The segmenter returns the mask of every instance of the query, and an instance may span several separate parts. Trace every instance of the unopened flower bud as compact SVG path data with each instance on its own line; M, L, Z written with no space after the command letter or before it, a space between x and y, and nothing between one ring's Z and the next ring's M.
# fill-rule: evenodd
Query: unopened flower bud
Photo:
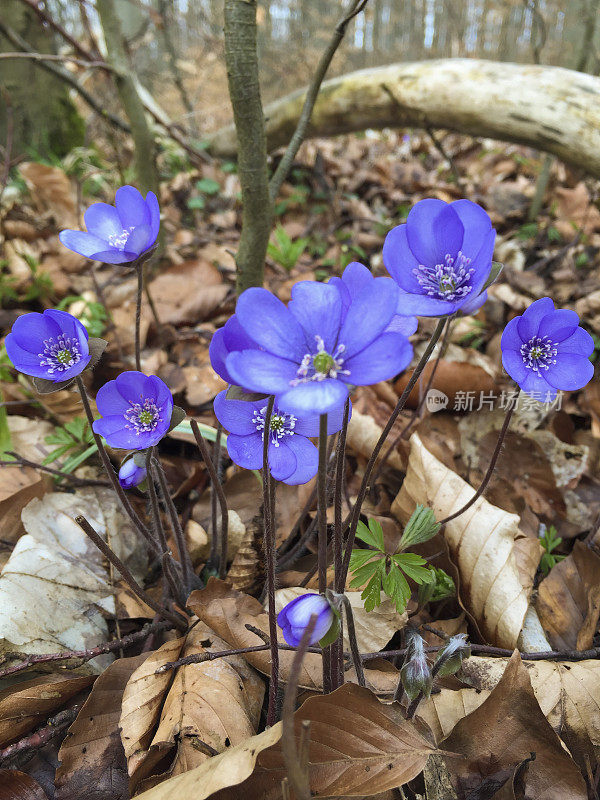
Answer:
M285 641L290 645L297 647L313 615L317 615L317 620L309 641L309 645L314 645L324 638L329 632L332 626L337 623L337 617L327 599L321 595L310 593L296 598L286 605L278 614L277 623L282 630Z
M458 634L451 637L443 648L439 650L434 667L435 673L440 676L455 674L460 669L463 659L469 657L471 653L471 649L468 643L466 634Z
M137 466L133 458L131 458L124 462L121 467L118 474L119 483L123 489L130 489L142 483L146 477L146 468L144 467Z
M407 650L404 664L401 670L401 676L402 684L410 700L415 699L421 692L427 699L431 693L433 678L425 654L423 638L415 631L407 631Z

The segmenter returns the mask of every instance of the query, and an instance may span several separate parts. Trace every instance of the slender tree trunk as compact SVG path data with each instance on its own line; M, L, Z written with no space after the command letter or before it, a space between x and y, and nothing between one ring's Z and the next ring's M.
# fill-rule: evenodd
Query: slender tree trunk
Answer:
M143 105L131 76L131 67L128 61L119 20L116 12L114 0L97 0L96 8L100 18L106 44L108 60L115 70L115 82L121 103L129 121L135 147L135 170L139 190L145 193L151 190L158 193L158 175L156 165L156 156L155 143L148 125Z
M242 228L236 260L238 273L237 280L238 294L250 286L263 286L264 264L271 227L271 204L269 194L265 130L258 74L256 0L225 0L225 51L229 88L237 136L238 168L242 193Z

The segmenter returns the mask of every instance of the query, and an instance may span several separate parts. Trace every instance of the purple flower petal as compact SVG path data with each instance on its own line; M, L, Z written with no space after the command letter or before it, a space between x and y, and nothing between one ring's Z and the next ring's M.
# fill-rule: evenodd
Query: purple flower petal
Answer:
M90 206L84 214L84 220L88 233L104 241L104 250L107 245L111 245L111 237L120 237L123 232L123 226L118 213L114 206L102 202L98 202Z
M520 351L523 341L519 333L519 323L520 317L516 317L508 322L502 334L500 344L502 351L508 349L516 351Z
M463 315L471 315L476 313L486 301L488 296L487 290L479 294L472 293L460 307L460 313Z
M240 324L250 338L267 351L283 358L291 359L299 363L307 351L307 343L302 327L294 316L279 299L265 289L257 288L250 288L243 292L238 300L236 308L236 316Z
M480 294L483 287L488 279L491 270L493 253L496 235L496 231L492 229L488 233L484 239L481 249L471 261L470 268L474 270L471 280L472 291L466 297L466 302L461 305L461 309L476 301Z
M573 311L565 309L560 309L542 318L538 331L538 335L542 338L547 335L554 343L563 342L573 335L579 327L579 316Z
M320 414L307 414L297 417L295 425L295 431L305 437L318 437L320 426ZM327 413L327 432L329 436L341 430L343 422L345 402ZM352 403L350 403L349 420L352 415Z
M402 290L409 292L421 293L422 289L414 274L414 270L419 268L420 263L410 249L407 237L407 225L403 224L390 230L385 239L383 247L383 261L387 269Z
M464 236L460 248L462 253L473 261L481 251L484 243L488 238L492 228L492 224L489 215L477 204L466 199L462 199L451 203L451 207L460 219L464 229Z
M278 446L272 443L269 444L268 455L269 470L274 479L279 481L283 481L288 478L296 469L296 457L294 453L288 446L288 439L293 439L294 435L285 439L280 440Z
M40 345L45 339L58 336L61 331L60 327L49 315L36 312L20 315L16 320L12 328L11 333L15 341L22 349L33 353L37 356L40 351Z
M543 318L555 311L553 301L548 297L544 297L531 304L518 319L518 332L523 342L529 342L533 336L538 334L540 324Z
M348 360L345 365L350 370L350 375L342 377L349 383L356 385L370 385L393 377L404 370L411 363L413 348L405 337L395 333L386 333L362 351Z
M311 480L316 474L318 469L318 450L310 441L303 436L295 435L286 438L286 446L295 455L296 465L295 470L287 477L282 481L289 485L299 485L304 484Z
M577 328L569 337L558 343L557 348L558 354L569 353L575 353L588 358L592 355L595 346L593 338L587 331L582 328Z
M291 381L297 377L297 365L289 361L267 352L256 350L246 350L230 353L226 360L226 367L235 384L245 387L253 391L275 394L289 390Z
M253 433L252 435L242 436L231 434L227 437L227 448L230 457L237 465L247 469L261 469L263 465L263 445L262 436L258 433Z
M435 246L435 255L433 261L422 262L430 266L443 263L447 254L455 256L461 249L465 233L464 227L452 204L449 204L444 207L435 218L433 226ZM407 217L407 233L410 243L412 226ZM419 243L419 248L424 247L423 243Z
M150 239L147 245L149 247L156 241L160 228L160 210L158 200L155 194L151 191L147 193L146 200L150 215Z
M109 381L98 390L96 397L96 403L99 413L105 418L114 415L119 415L124 420L123 414L130 408L130 403L118 391L115 391L116 381Z
M525 366L522 355L517 350L502 350L502 361L504 368L508 374L516 383L521 384L526 378L529 371Z
M431 198L427 198L414 205L407 216L406 229L407 241L410 249L419 264L433 266L439 262L439 245L436 233L436 226L439 215L449 206L441 200ZM452 212L445 220L446 224L451 226L454 221L458 235L452 241L460 241L459 246L450 254L454 254L459 248L464 234L464 230L456 212ZM445 252L441 253L442 260L446 253L451 252L447 247Z
M385 330L386 333L397 333L407 337L415 333L418 327L418 320L416 316L403 316L396 314L392 319L390 323Z
M309 381L288 389L277 396L277 403L278 407L297 416L319 413L329 413L344 403L348 395L348 389L343 382L332 379L327 379L320 381Z
M401 289L398 304L398 308L402 308L404 315L429 316L446 316L452 314L460 308L460 302L453 302L435 298L422 294L403 293Z
M42 366L40 356L22 348L18 343L13 333L9 333L5 340L5 346L7 355L12 364L22 373L30 376L48 379L48 370L47 366Z
M105 252L108 248L107 242L92 234L80 231L65 229L59 233L59 239L64 246L73 251L87 258L96 259L96 254Z
M557 392L555 387L551 386L540 374L532 370L528 370L528 375L520 386L523 392L532 396L540 402L552 401L556 396Z
M563 351L557 359L555 364L552 364L545 373L545 378L549 384L557 389L565 391L574 391L584 387L593 377L594 373L594 366L587 356Z
M146 202L140 192L133 186L126 185L118 189L115 196L115 206L122 224L122 229L128 229L131 227L146 226L149 230L151 226L151 214Z
M343 355L345 369L347 360L373 342L388 326L396 312L398 304L398 288L390 278L379 278L373 280L363 291L360 296L352 301L339 334L338 343L346 346Z
M316 348L316 335L323 339L325 352L333 352L336 346L342 312L342 303L339 292L334 286L313 281L302 281L295 284L292 290L292 299L288 305L288 309L301 325L305 335L309 352L314 352Z
M255 404L250 402L238 400L226 400L227 391L225 390L216 395L214 402L214 408L215 414L220 423L232 434L242 436L246 436L256 433L256 426L253 421L253 417L255 410Z
M135 253L137 257L146 251L153 242L151 242L151 232L150 223L136 226L127 239L126 247L126 251Z

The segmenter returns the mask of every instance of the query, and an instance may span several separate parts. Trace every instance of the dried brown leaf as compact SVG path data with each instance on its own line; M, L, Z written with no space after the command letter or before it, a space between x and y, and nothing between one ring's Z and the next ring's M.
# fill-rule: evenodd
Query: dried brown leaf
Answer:
M159 275L150 283L149 288L155 303L158 317L163 324L179 325L184 323L195 324L208 318L219 306L229 291L229 286L223 283L220 273L213 265L203 259L193 259L171 267Z
M0 769L0 800L47 800L47 795L34 778L18 770Z

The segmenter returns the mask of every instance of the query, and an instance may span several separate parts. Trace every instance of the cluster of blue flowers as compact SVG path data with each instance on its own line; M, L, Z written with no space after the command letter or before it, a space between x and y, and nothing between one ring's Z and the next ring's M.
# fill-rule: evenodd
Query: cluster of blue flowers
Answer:
M318 452L311 440L318 435L320 416L326 414L328 435L341 430L345 404L353 388L390 379L409 366L413 353L408 337L417 330L417 316L444 317L475 312L486 301L486 290L493 277L492 258L496 233L485 210L467 199L450 203L428 198L414 205L405 223L391 230L384 241L383 261L391 277L374 277L366 267L355 262L326 283L305 280L294 285L288 306L266 289L250 288L239 297L235 314L213 337L209 353L214 370L227 382L252 395L247 399L228 399L226 390L215 397L215 416L228 431L227 452L235 463L250 470L262 468L268 398L274 396L267 449L269 469L275 479L291 484L307 483L317 472ZM559 390L579 390L593 377L593 341L572 310L556 310L551 298L541 298L507 324L501 339L503 367L525 393L552 399ZM64 311L48 310L19 316L5 342L8 356L18 371L61 389L93 364L92 343L82 322ZM138 265L153 249L159 232L160 214L157 199L151 191L145 198L132 186L118 189L114 207L100 202L91 206L85 214L87 232L66 230L59 235L63 245L84 256L111 264ZM157 444L172 426L174 407L172 393L160 378L129 370L102 386L95 398L100 416L92 427L111 447L140 452ZM312 614L318 616L311 644L321 639L332 625L334 616L325 597L308 594L291 602L278 616L287 642L297 646ZM123 463L118 476L124 489L140 485L147 475L145 469L135 457Z

